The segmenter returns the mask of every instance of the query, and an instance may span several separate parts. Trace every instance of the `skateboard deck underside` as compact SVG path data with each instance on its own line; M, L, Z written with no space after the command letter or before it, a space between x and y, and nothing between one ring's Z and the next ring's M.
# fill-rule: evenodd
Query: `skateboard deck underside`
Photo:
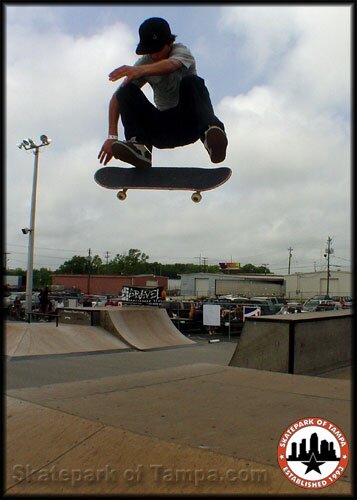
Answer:
M231 170L227 167L210 168L190 167L153 167L145 169L133 168L109 167L105 167L98 170L95 174L95 181L103 187L110 189L151 189L182 190L203 191L212 189L219 186L228 180L231 174Z

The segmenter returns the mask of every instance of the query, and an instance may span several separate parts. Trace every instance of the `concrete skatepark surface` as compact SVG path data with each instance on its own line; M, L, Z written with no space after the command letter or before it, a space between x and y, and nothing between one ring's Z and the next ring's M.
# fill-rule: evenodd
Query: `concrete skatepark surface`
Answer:
M236 347L235 342L208 343L206 338L178 349L174 347L162 350L140 351L124 349L66 356L7 357L6 495L37 494L216 494L222 493L262 495L350 494L352 490L350 473L351 463L341 479L328 488L313 491L300 488L286 480L277 463L277 445L282 432L295 420L316 414L337 424L351 441L351 384L343 371L326 373L328 378L286 374L228 366Z

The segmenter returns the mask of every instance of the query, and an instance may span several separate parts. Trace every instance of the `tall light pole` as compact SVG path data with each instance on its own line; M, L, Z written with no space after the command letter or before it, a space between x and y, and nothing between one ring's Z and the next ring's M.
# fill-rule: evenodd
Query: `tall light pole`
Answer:
M37 180L38 174L39 152L41 147L48 146L51 141L44 133L40 138L42 144L36 145L32 139L24 140L17 145L19 149L32 150L35 157L34 160L34 167L33 180L31 204L30 221L30 228L22 229L23 234L29 234L28 253L26 287L26 312L28 316L28 321L31 322L32 302L33 274L34 237L35 231L36 196L37 194Z
M290 275L291 264L292 250L293 250L290 246L288 250L289 251L288 266L288 275Z
M334 251L331 247L332 238L329 235L327 242L327 247L326 247L324 256L327 257L327 286L326 295L329 296L330 288L330 255L334 253Z
M89 249L88 254L87 261L88 259L88 272L87 289L87 294L90 295L90 289L91 271L91 266L92 260L91 253L91 249Z

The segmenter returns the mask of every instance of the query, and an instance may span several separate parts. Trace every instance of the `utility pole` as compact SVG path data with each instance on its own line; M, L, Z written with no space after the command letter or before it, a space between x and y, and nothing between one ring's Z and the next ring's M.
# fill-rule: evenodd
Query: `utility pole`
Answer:
M205 273L205 268L207 264L207 257L202 257L202 252L199 257L194 257L200 260L199 261L200 272L202 272L202 266Z
M108 267L109 261L109 256L110 252L107 251L105 256L106 260L106 264Z
M202 255L201 252L199 257L194 257L198 259L199 259L199 261L200 273L202 270Z
M329 296L330 275L330 254L334 253L333 252L333 250L331 247L332 238L330 237L328 237L327 244L327 248L326 248L324 256L327 257L327 288L326 295Z
M87 288L87 292L88 296L90 293L90 288L91 270L91 249L89 249L88 252L88 258L87 256L88 262L88 275Z
M293 250L290 246L288 249L289 253L288 264L288 275L290 275L291 264L292 250Z
M267 266L270 264L266 263L262 263L261 266L263 266L265 269L264 274L267 274Z

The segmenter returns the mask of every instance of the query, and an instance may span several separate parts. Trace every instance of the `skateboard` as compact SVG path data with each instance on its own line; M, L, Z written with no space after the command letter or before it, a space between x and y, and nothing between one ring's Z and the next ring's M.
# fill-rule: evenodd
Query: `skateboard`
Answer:
M128 189L177 190L183 190L194 191L191 197L192 201L198 203L202 198L201 192L219 187L229 179L232 173L231 169L227 167L210 168L190 167L159 167L137 168L103 167L98 170L94 176L96 182L101 186L110 189L120 189L117 195L119 200L126 200Z

